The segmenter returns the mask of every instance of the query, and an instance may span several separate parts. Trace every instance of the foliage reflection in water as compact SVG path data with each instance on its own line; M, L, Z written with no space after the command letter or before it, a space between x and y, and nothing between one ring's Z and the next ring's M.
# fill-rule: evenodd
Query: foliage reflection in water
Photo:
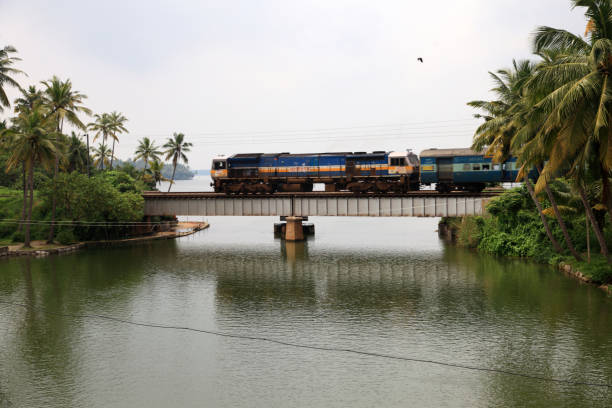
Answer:
M0 263L0 300L31 305L26 310L0 305L0 405L17 406L347 406L591 406L608 407L612 398L610 389L565 385L445 367L294 348L247 340L218 338L208 335L138 327L97 320L73 319L46 313L36 308L62 313L111 315L136 321L180 325L248 335L263 336L302 344L347 348L583 381L612 383L612 328L610 300L595 288L584 287L546 267L490 257L439 244L428 223L416 239L405 238L405 228L419 223L382 221L384 234L374 231L374 219L349 228L332 220L316 220L319 235L306 243L291 244L263 237L262 227L271 235L271 220L258 220L237 240L232 232L245 226L240 221L214 221L211 230L187 239L119 249L89 251L70 256L41 259L14 259ZM355 237L363 229L373 231L366 242ZM346 244L339 241L345 234L351 235Z

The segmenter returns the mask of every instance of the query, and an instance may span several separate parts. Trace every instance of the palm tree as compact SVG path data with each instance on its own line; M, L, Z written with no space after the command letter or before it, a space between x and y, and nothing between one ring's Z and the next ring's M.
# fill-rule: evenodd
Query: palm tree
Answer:
M58 154L54 137L58 136L54 131L55 123L50 118L42 105L36 105L32 111L20 113L17 117L13 119L13 126L7 130L8 134L13 138L11 154L7 163L7 170L14 168L21 163L25 164L26 170L28 175L27 180L29 191L29 197L28 210L25 220L25 232L24 247L31 248L30 233L30 224L34 199L33 178L34 166L39 163L49 170L51 169Z
M86 168L87 162L87 154L88 156L87 148L84 144L79 136L75 132L71 132L70 138L68 139L66 160L67 164L67 170L70 172L74 171L78 171L82 172Z
M468 102L469 106L479 109L485 114L476 114L475 117L485 119L484 123L478 127L475 133L472 148L477 151L486 150L487 154L492 155L495 162L502 163L510 156L512 143L518 131L524 127L525 123L524 118L525 106L527 99L524 88L526 83L531 79L536 65L527 60L519 61L514 60L512 69L499 70L495 73L489 72L496 85L491 91L495 93L499 99L491 101L480 100ZM531 182L525 172L524 180L528 191L536 207L548 238L556 252L562 252L561 247L551 231L548 221ZM570 239L568 247L573 248Z
M44 102L43 101L44 96L42 91L36 88L36 86L28 86L27 90L21 89L21 96L14 100L15 108L15 112L19 113L25 111L34 109L34 105Z
M587 19L586 40L565 30L540 26L533 41L536 52L553 51L560 53L560 57L540 69L532 82L532 88L546 87L552 90L538 105L548 116L541 134L543 141L550 143L551 159L544 168L545 179L552 178L568 162L579 165L573 161L580 156L586 159L596 156L603 188L602 200L612 217L609 175L612 168L612 147L609 138L612 101L612 84L609 76L612 65L612 5L608 0L572 0L573 7L586 7L585 14ZM584 150L588 150L591 154L582 154Z
M118 136L123 133L129 133L125 126L125 122L127 122L127 118L121 113L114 111L108 115L110 124L110 131L109 135L113 138L112 150L110 167L111 171L113 167L113 159L114 155L115 143L119 140Z
M72 89L72 84L70 80L63 81L55 75L49 81L40 81L44 87L44 103L47 107L48 111L48 116L55 121L57 133L61 134L63 129L64 120L77 128L84 130L86 128L77 115L83 113L90 115L91 111L83 105L83 101L87 96L79 92ZM54 226L56 210L56 191L55 184L59 167L59 155L57 156L54 170L51 226L47 242L52 243L54 236Z
M4 107L9 107L10 103L4 87L8 85L16 88L21 89L19 85L15 79L13 79L12 75L19 74L24 74L23 72L11 67L14 63L21 60L20 58L10 56L10 54L16 53L17 51L13 46L6 46L0 50L0 112L2 112Z
M43 92L35 87L37 86L29 86L27 90L21 89L20 88L21 96L14 100L15 113L22 113L31 112L35 106L41 104L43 101ZM26 218L27 204L27 185L26 166L22 163L23 204L22 207L22 220ZM21 230L22 225L20 224L17 230Z
M612 82L610 76L612 65L612 3L608 0L572 0L573 7L586 7L585 14L588 21L584 39L565 30L548 27L539 27L534 39L534 49L538 54L553 53L557 57L541 64L528 87L545 95L534 107L544 118L536 136L537 143L549 158L543 167L540 179L535 188L541 190L548 181L563 173L573 178L582 198L583 181L588 174L597 175L602 184L601 200L612 220L612 199L609 179L612 168L612 127L611 121L612 97ZM597 225L593 226L603 254L608 256L607 248ZM590 212L590 204L583 201L588 216Z
M189 162L185 153L189 152L191 147L193 146L192 143L186 142L184 140L184 133L174 133L173 138L169 138L167 143L162 147L166 149L164 152L166 156L165 160L169 160L172 159L173 171L171 179L171 183L169 184L168 191L169 193L174 180L175 173L178 162L182 161L186 164Z
M112 132L110 116L106 113L100 114L94 114L95 121L88 124L87 128L95 132L96 132L93 139L93 142L96 142L101 136L102 140L102 144L106 144L108 137Z
M160 185L164 181L168 181L171 183L173 182L171 180L163 176L164 163L158 160L154 160L149 163L151 167L145 171L151 178L154 181L155 185Z
M147 164L150 160L157 161L161 158L158 157L163 153L159 149L148 137L144 137L144 138L140 140L137 148L135 152L135 161L141 158L144 162L144 171L146 174Z
M112 158L111 151L106 144L101 143L98 147L93 149L94 165L99 166L102 171L105 167L109 165Z

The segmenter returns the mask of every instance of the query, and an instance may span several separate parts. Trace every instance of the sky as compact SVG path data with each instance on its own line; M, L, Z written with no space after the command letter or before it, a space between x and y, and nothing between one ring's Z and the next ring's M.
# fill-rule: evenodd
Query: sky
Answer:
M14 45L21 60L16 66L29 75L16 77L23 87L57 76L71 80L75 89L87 95L86 105L96 113L119 111L127 117L129 134L122 135L115 155L122 159L132 158L139 139L148 136L160 145L175 132L181 132L195 145L188 157L191 169L208 169L214 155L254 152L396 151L469 146L478 121L472 117L474 110L465 104L470 100L494 98L489 72L510 66L513 59L531 58L531 41L534 30L543 24L582 34L586 23L581 9L571 10L569 0L477 0L424 2L381 0L257 0L103 0L0 0L0 46Z

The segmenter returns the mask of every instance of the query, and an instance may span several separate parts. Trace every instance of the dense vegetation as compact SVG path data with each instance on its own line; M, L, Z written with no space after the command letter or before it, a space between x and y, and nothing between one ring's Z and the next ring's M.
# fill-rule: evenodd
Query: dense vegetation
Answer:
M584 260L578 261L569 254L556 252L549 239L539 216L538 210L525 186L506 191L487 205L487 216L481 217L446 218L441 220L455 232L458 245L497 255L517 257L528 257L538 262L556 265L562 261L573 265L596 282L612 282L612 267L600 252L598 240L587 228L587 220L582 208L582 203L571 192L571 188L565 180L556 180L550 187L561 209L568 232L577 252L583 254ZM554 216L550 201L543 199L540 203L554 239L563 240L563 233ZM604 226L605 211L595 210L595 216L603 231L608 246L612 243L612 230L607 222Z
M585 9L586 29L584 36L551 27L539 27L534 36L533 49L536 60L514 61L512 68L490 73L496 85L493 91L498 99L471 101L469 105L482 111L475 116L484 119L484 123L476 130L472 148L485 151L497 161L502 161L511 155L516 156L521 167L518 181L524 181L524 189L506 194L488 207L493 218L465 220L463 231L472 230L478 235L471 245L493 253L532 257L551 260L551 250L560 258L570 254L576 262L591 264L588 269L608 270L608 266L596 268L584 253L587 232L592 233L602 257L596 264L610 265L609 235L612 212L612 194L610 180L612 168L612 82L609 75L612 71L612 2L608 0L572 0L572 6ZM536 180L530 180L527 173L536 168L539 176Z
M24 90L15 78L24 73L14 67L21 60L15 56L17 52L12 46L0 48L0 112L9 116L0 122L0 241L24 242L24 247L31 247L31 239L45 239L50 244L56 241L67 243L78 240L107 239L122 237L138 231L143 220L143 200L140 193L144 190L153 189L163 181L169 181L170 189L178 171L181 178L189 170L180 164L187 163L187 154L192 146L182 133L174 133L160 148L147 137L139 141L134 160L142 159L143 165L139 170L131 161L119 162L115 156L115 148L123 135L128 133L126 116L118 112L95 114L89 124L83 119L93 114L84 104L87 96L74 89L70 80L63 80L56 76ZM5 90L6 86L18 89L21 95L11 104ZM94 145L90 149L88 131L92 133L91 141ZM161 160L162 156L171 164L164 164Z

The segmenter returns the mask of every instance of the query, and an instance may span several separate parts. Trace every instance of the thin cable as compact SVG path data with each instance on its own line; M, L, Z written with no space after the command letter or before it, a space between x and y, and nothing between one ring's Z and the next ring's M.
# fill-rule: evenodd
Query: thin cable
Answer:
M187 132L192 135L225 135L248 134L258 135L265 134L278 134L301 133L335 132L340 131L368 129L383 128L410 128L414 125L427 125L431 124L433 128L438 127L450 127L456 125L445 125L439 126L438 123L450 123L457 122L474 123L475 118L467 118L463 119L441 120L432 121L410 122L391 124L368 125L341 127L320 128L304 129L268 130L250 131L246 130L242 131L225 131L221 130L217 131L195 132ZM158 133L149 132L142 135L155 136L169 136L174 132Z
M581 385L595 387L612 388L612 384L574 381L528 374L500 369L471 366L462 364L415 358L351 349L308 345L273 339L265 337L242 335L203 329L198 329L185 326L179 326L165 325L153 323L142 323L104 315L94 314L68 314L49 311L45 308L4 301L0 301L0 303L24 308L26 309L31 308L39 310L49 314L80 319L102 319L130 325L155 328L188 331L213 335L221 337L267 342L281 345L291 347L324 351L348 353L373 357L430 364L474 371L490 372L507 375L549 382L553 382L577 386Z
M378 140L393 137L401 137L408 140L428 138L441 138L457 136L467 136L472 137L472 131L456 131L428 133L422 132L414 133L398 132L378 134L356 135L325 135L318 137L311 136L301 137L295 137L290 139L284 138L279 138L269 139L258 137L254 137L247 139L240 139L219 140L219 137L209 138L204 138L196 136L190 136L190 140L198 140L204 142L208 145L245 143L246 144L277 143L319 142L332 142L361 141ZM136 139L131 139L124 145L134 145L138 143Z

